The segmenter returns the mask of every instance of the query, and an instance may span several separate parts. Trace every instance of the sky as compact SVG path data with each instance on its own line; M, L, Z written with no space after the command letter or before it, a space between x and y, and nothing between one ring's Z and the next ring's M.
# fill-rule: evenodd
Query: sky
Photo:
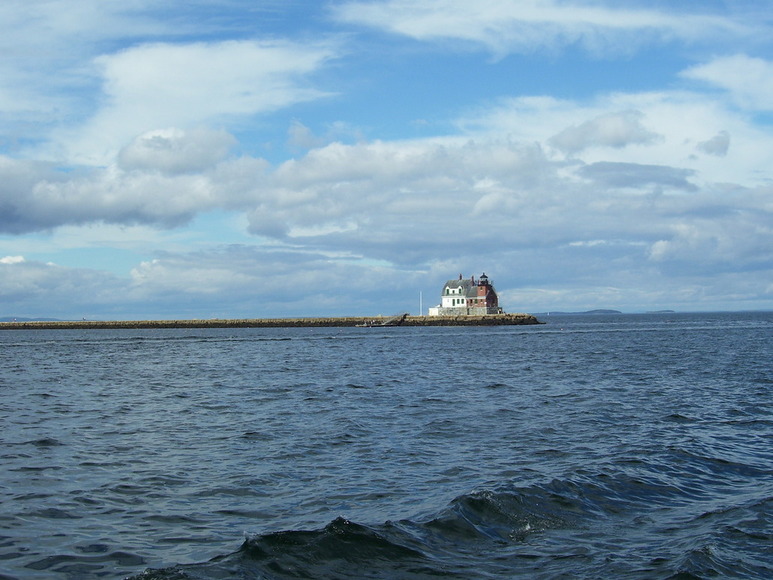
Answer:
M768 0L206 0L2 0L0 18L0 316L117 320L415 314L437 304L445 280L487 273L506 312L581 311L607 307L625 312L773 309L773 8Z

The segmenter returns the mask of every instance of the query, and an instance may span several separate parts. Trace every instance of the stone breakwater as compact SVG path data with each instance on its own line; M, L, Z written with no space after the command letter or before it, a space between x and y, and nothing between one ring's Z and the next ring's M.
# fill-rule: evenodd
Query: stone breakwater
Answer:
M29 330L76 329L148 329L183 328L271 328L300 327L351 327L368 325L376 327L392 319L388 317L333 317L331 318L286 318L264 319L152 320L142 321L25 321L0 323L0 330ZM525 325L542 324L537 318L528 314L502 314L498 315L474 316L407 316L395 326L483 326L506 325Z
M408 326L485 326L508 325L529 325L544 324L532 315L523 313L515 313L511 314L482 315L478 316L407 316L401 325Z

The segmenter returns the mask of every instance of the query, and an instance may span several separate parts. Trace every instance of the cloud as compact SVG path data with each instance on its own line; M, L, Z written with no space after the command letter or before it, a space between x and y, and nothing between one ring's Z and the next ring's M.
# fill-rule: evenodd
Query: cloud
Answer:
M105 223L124 225L150 225L163 228L174 228L190 222L197 215L215 210L245 210L255 205L269 166L265 160L254 158L230 158L227 153L236 140L227 132L202 129L185 130L169 129L150 132L138 138L123 150L118 157L118 163L105 167L62 170L53 164L20 160L0 156L0 233L20 234L50 230L61 226Z
M274 0L261 1L259 6L246 2L201 2L136 0L121 3L98 0L5 0L0 5L0 134L0 147L21 157L51 160L68 164L109 165L118 151L139 135L164 128L223 127L241 131L251 116L263 115L283 107L320 98L331 93L313 83L312 76L341 54L341 45L324 33L296 41L268 35L262 39L258 36L278 10L286 10L288 4Z
M693 263L681 269L705 274L719 257L737 271L757 267L760 249L771 243L771 230L763 226L769 214L762 190L717 188L701 182L694 170L685 167L603 161L579 166L552 159L538 146L503 141L450 139L349 145L332 144L279 167L269 180L263 203L249 214L251 232L286 243L338 253L357 250L362 259L378 259L408 269L426 268L437 262L473 264L493 260L502 267L514 253L538 253L539 272L558 260L551 253L575 257L561 262L560 269L572 281L590 272L601 277L614 261L634 272L648 259L665 269L682 255L661 248L663 239L674 249L681 227L699 228L706 237L693 258ZM712 253L711 239L729 240L721 254ZM588 250L601 257L597 268L590 269ZM734 231L736 236L719 235L721 230Z
M737 55L717 58L707 63L692 67L682 72L683 77L707 83L728 91L735 102L742 106L755 111L773 111L773 62L741 54Z
M135 319L277 317L320 315L375 315L416 309L420 289L426 306L438 299L441 286L451 272L479 273L481 267L492 278L508 311L533 311L547 304L577 305L579 310L593 307L644 308L649 305L689 310L733 299L737 305L759 305L770 299L769 269L772 257L769 248L757 255L756 269L731 268L714 255L712 264L694 260L704 251L733 240L719 232L691 238L674 227L673 238L665 238L661 256L650 255L648 246L634 246L621 242L590 245L551 245L524 250L510 249L505 243L482 252L468 251L466 255L432 259L423 270L400 270L344 252L329 252L289 246L226 245L195 251L159 252L155 258L136 264L128 279L84 268L69 268L33 261L0 265L0 298L10 316L53 316L61 318ZM724 233L748 227L749 223L739 222ZM692 246L678 250L683 234ZM581 216L572 221L582 227ZM549 272L562 272L558 279ZM742 242L751 253L752 246Z
M238 119L269 112L301 102L322 98L330 94L310 86L306 78L336 56L336 49L333 43L297 44L287 41L234 41L182 44L157 43L132 47L116 53L101 56L95 60L104 80L101 107L84 125L55 132L52 137L69 151L68 157L83 163L102 164L138 135L167 127L190 128L234 123Z
M771 136L765 125L756 125L746 112L740 110L710 94L682 90L676 91L603 93L590 100L577 101L544 96L499 99L489 106L470 110L456 121L459 133L480 139L506 135L514 141L544 143L551 158L589 164L599 162L634 163L645 165L675 166L693 170L697 180L704 183L721 182L751 184L764 184L770 175L766 153ZM716 155L721 152L725 132L733 137L733 148L728 147L722 162L717 162ZM719 138L708 146L706 136L712 134ZM706 156L703 146L709 147L715 154ZM614 143L626 145L615 148Z
M262 193L262 203L249 215L251 232L268 236L276 232L302 232L306 242L338 249L351 243L372 257L398 261L429 258L443 244L442 240L456 236L461 222L474 229L479 223L473 212L476 203L497 186L508 195L508 204L515 208L524 205L550 177L550 163L538 147L507 142L488 141L478 142L465 139L440 139L436 140L384 143L378 142L347 145L336 143L311 151L305 157L281 164L268 182L271 189Z
M661 42L677 38L685 41L710 40L720 33L725 36L740 37L743 32L743 28L730 20L704 15L666 13L655 10L608 7L598 2L538 0L521 0L513 2L483 0L473 3L463 0L431 0L419 3L408 0L390 0L382 2L345 2L335 8L334 15L339 21L374 27L423 41L457 40L483 46L494 54L527 53L543 48L555 48L578 44L591 51L628 51L637 44L655 41Z
M610 1L606 0L340 1L303 9L286 2L150 2L7 0L0 9L0 133L6 156L0 156L0 235L0 267L0 293L20 305L71 303L77 317L91 295L102 312L234 314L372 311L372 304L394 312L428 281L485 270L518 310L553 292L556 300L636 301L665 300L669 289L690 305L701 292L722 298L738 287L749 300L769 299L771 252L770 127L766 123L772 97L770 61L745 55L715 57L686 69L679 54L687 43L691 60L706 50L765 50L769 42L752 19L742 26L733 17L742 7ZM419 49L410 39L442 45L409 61L403 51ZM70 264L106 264L112 274L49 264L48 260ZM497 57L481 70L477 55L459 57L458 50L486 51ZM424 135L442 125L442 137L412 139L398 135ZM390 50L352 52L358 41ZM421 131L406 129L413 118L429 119ZM334 65L344 67L337 83L327 81ZM429 82L411 82L428 69L436 71ZM548 58L506 57L548 51ZM554 90L563 97L517 92ZM409 97L426 107L411 113ZM362 26L402 37L376 35ZM277 297L275 280L287 290ZM316 18L323 11L336 22Z
M640 121L644 116L640 111L625 111L605 114L576 126L568 127L556 135L548 139L548 143L566 153L574 154L590 147L603 147L622 148L632 144L646 145L656 142L662 137L646 129Z
M169 175L154 171L124 171L114 166L106 168L69 173L58 171L51 165L0 158L0 232L16 234L47 230L64 225L96 223L141 224L153 224L163 227L177 227L187 222L200 212L228 206L241 192L235 191L229 196L217 197L212 179L205 174L191 174Z
M385 141L361 139L351 144L319 139L300 120L291 124L290 137L306 149L295 158L272 165L267 160L231 153L239 148L235 137L217 124L153 128L126 142L105 167L78 168L0 157L0 232L18 234L86 224L143 225L174 229L210 212L234 211L253 236L254 246L222 246L195 252L175 251L169 237L158 243L168 251L153 253L147 248L125 277L50 266L29 258L23 263L9 263L12 256L29 253L25 248L5 247L2 268L20 267L16 286L6 281L6 293L22 305L26 291L38 296L64 296L79 308L88 307L68 288L79 284L102 297L105 311L153 310L157 312L273 312L307 314L317 288L346 288L342 295L313 306L318 311L351 313L339 300L368 312L368 304L381 304L371 281L389 282L402 272L420 288L422 278L484 269L513 301L538 300L541 288L575 288L578 296L611 299L622 294L619 287L640 288L654 298L658 286L688 279L693 290L722 274L724 282L747 286L749 300L763 300L757 284L771 268L770 189L766 158L770 136L764 127L755 127L743 113L709 96L688 90L653 93L609 93L583 102L539 96L502 99L459 120L455 136ZM279 300L261 292L273 275L294 288ZM351 288L343 282L349 277L359 279ZM561 271L561 281L546 275ZM395 301L386 312L400 309Z
M665 269L700 273L708 277L721 272L753 271L768 272L773 268L773 251L770 244L773 240L773 229L766 223L771 215L761 212L752 212L740 211L736 208L716 208L727 213L719 219L717 215L710 218L698 215L690 219L675 219L668 237L652 244L649 251L649 260L665 264Z
M545 98L511 99L481 113L454 137L330 144L313 147L301 156L273 166L263 159L227 155L234 138L221 130L171 129L146 133L124 148L116 165L84 171L59 171L52 165L0 158L0 231L19 234L70 225L98 223L176 228L209 211L238 211L256 242L328 253L350 260L372 261L416 272L443 263L454 269L486 260L508 261L513 252L583 252L590 248L613 259L654 263L664 269L681 255L675 251L677 224L710 226L706 211L719 223L742 222L737 231L756 241L769 242L769 234L748 216L767 216L765 197L753 183L766 181L760 160L769 137L750 128L739 115L707 104L701 95L660 93L605 96L585 105ZM696 147L706 149L705 131L726 126L734 132L734 147L719 164L714 156L695 156ZM544 144L570 127L576 132L570 157ZM161 267L150 262L137 272L162 272ZM741 269L754 262L746 255L733 266ZM730 207L745 207L744 214L735 215ZM603 109L619 111L605 116ZM696 267L708 261L696 258Z
M415 284L408 291L412 299L420 274L407 272L400 282L396 281L393 270L376 265L364 265L350 254L334 254L289 246L261 247L242 245L226 245L193 252L162 252L157 258L142 263L132 270L130 283L124 293L125 299L133 304L144 304L146 308L190 314L205 312L213 317L228 311L244 317L273 316L307 316L313 308L340 315L374 314L370 295L388 288L403 301L406 297L405 282ZM344 286L340 280L348 280Z
M322 138L315 136L309 128L297 120L293 120L288 131L288 141L291 146L303 149L310 149L324 144L324 140Z
M149 0L138 0L131 2L105 2L101 0L80 0L75 3L65 0L4 0L0 5L0 93L0 129L16 141L19 149L46 141L52 129L67 124L79 124L90 116L99 105L97 96L100 80L98 72L90 62L98 55L117 50L129 43L147 42L149 38L175 38L190 31L183 24L184 19L156 19L158 4ZM178 1L170 0L165 7Z
M581 176L592 180L596 183L605 187L642 189L649 186L664 187L686 191L694 191L698 188L687 180L694 172L688 169L629 163L599 162L581 168L578 172Z
M156 171L169 175L205 171L213 167L225 158L229 151L236 143L236 138L222 130L195 129L190 131L172 128L152 131L140 136L118 153L118 163L121 168L129 170Z
M696 148L700 151L707 154L722 157L726 156L730 145L730 134L726 131L722 131L710 139L697 144Z
M20 161L0 155L0 232L17 234L36 229L34 224L37 220L29 211L37 211L35 201L31 199L33 190L38 182L49 179L56 179L56 173L54 167L49 164L30 161Z
M60 314L70 315L83 309L93 309L108 304L121 297L121 281L112 275L88 269L63 268L52 264L23 260L25 261L0 261L0 302L17 309L12 315L23 316L56 316Z
M643 248L671 236L674 219L704 220L703 208L746 207L750 216L766 212L763 191L739 186L716 189L695 167L626 161L587 161L557 157L539 144L494 137L458 137L387 142L331 143L274 167L261 159L221 157L232 138L219 132L177 130L143 136L126 151L126 167L116 166L85 172L63 173L50 166L6 159L0 166L0 202L8 210L0 213L0 231L11 233L42 230L68 224L104 223L152 225L165 228L181 226L200 214L216 210L243 211L249 231L261 239L295 247L346 255L354 259L382 261L410 269L423 268L439 260L466 259L489 252L544 247L572 247L625 248L646 258ZM224 144L216 155L202 154L209 142ZM747 229L746 236L768 239L760 227ZM713 215L720 221L737 219L728 209ZM448 244L462 235L470 243ZM153 146L161 147L158 159L152 158Z

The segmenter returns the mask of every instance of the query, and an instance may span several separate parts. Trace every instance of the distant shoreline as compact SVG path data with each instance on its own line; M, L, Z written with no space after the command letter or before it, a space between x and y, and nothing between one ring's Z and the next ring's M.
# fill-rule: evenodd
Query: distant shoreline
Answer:
M378 328L390 318L384 317L323 317L317 318L223 319L159 320L130 321L20 321L0 322L0 330L115 329L234 328L348 327L369 325ZM535 316L528 314L501 314L499 315L473 316L407 316L398 326L418 327L423 326L478 326L529 325L542 324Z

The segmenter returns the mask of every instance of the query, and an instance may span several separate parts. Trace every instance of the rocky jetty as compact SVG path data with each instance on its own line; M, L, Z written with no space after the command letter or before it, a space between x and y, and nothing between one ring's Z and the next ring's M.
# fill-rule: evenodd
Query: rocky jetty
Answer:
M31 321L0 322L0 330L29 330L80 329L146 329L187 328L275 328L298 327L346 327L365 326L380 327L382 321L391 320L386 317L332 317L327 318L222 319L121 321ZM470 316L404 316L399 323L389 326L483 326L506 325L525 325L542 324L537 318L529 314L498 314L496 315Z
M407 326L486 326L509 325L529 325L544 324L531 314L520 313L506 314L502 314L478 315L440 316L409 316L403 321L402 325Z

